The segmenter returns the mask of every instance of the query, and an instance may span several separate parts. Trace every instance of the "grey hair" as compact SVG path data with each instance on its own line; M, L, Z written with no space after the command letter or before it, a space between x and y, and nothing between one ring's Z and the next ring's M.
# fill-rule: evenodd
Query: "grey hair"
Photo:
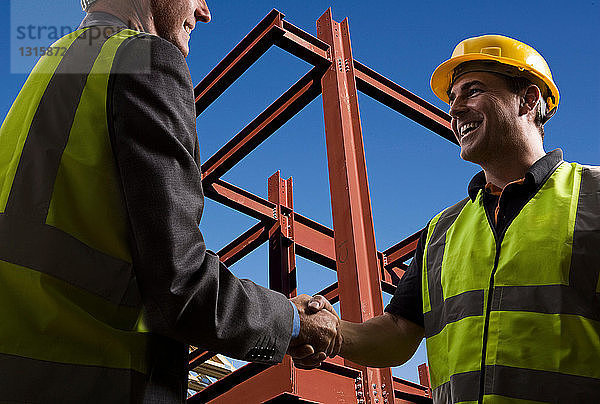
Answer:
M80 0L81 2L81 4L82 10L87 12L87 11L92 4L96 2L96 0Z

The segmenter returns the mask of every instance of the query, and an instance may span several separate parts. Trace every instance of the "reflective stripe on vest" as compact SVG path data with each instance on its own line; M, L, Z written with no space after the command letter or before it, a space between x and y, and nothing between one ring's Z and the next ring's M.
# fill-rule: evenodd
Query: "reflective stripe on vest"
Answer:
M483 207L481 190L474 202L467 198L436 216L430 223L423 259L423 305L431 381L436 402L494 402L505 397L536 401L573 402L575 396L584 402L600 401L600 243L600 168L562 163L552 174L501 235L495 234Z
M0 129L0 324L0 401L22 393L51 397L54 393L83 398L100 392L102 397L130 397L133 381L146 371L146 336L140 323L141 303L132 269L126 215L107 127L106 100L110 73L117 50L129 38L139 35L137 31L125 30L96 38L83 28L59 40L53 47L68 48L65 54L42 57L28 79ZM68 380L81 386L62 393L51 386L54 380ZM37 380L35 393L26 393L22 386L32 386L28 378L48 372ZM23 383L3 383L13 371L23 377ZM89 377L105 379L84 382Z

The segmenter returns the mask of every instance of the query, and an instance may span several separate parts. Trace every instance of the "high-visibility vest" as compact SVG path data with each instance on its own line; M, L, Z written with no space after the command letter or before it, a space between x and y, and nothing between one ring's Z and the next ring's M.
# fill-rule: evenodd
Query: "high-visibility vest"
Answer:
M118 32L105 30L100 38L88 28L73 32L56 42L51 53L42 57L30 75L0 129L0 402L128 402L139 397L147 366L147 334L141 320L141 302L133 272L129 236L130 232L116 165L110 142L106 107L108 82L115 55L128 38L144 34L126 29Z
M491 403L519 402L599 403L600 397L600 168L562 162L501 234L497 234L483 205L481 189L473 202L468 198L438 214L430 223L423 258L423 306L426 341L434 403L478 402Z

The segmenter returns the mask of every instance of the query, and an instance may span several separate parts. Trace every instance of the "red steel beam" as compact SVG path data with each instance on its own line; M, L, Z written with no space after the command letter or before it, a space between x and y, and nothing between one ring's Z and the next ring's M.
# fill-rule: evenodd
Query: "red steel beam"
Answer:
M227 56L214 68L208 74L195 88L196 112L198 116L203 111L215 100L257 60L273 45L276 39L275 36L282 36L282 30L272 28L281 26L281 21L284 17L282 13L274 9L231 50Z
M274 290L281 292L289 298L297 296L296 264L295 255L293 208L293 195L292 178L285 180L281 178L279 170L268 179L268 200L277 205L277 221L269 230L269 287Z
M333 304L339 301L339 296L338 283L336 282L317 293L323 296ZM382 291L390 294L394 294L396 288L395 284L385 280L381 280L381 285ZM402 277L404 271L400 270L400 275L398 279Z
M383 313L383 307L369 192L352 53L347 19L340 23L334 21L330 9L317 20L317 36L330 46L333 63L323 76L322 85L326 138L335 240L341 315L344 319L355 322L361 322ZM392 391L392 374L389 368L384 369L368 368L345 361L349 365L362 371L364 378L365 397L370 404Z
M333 234L333 230L301 215L294 212L294 239L296 243L296 253L301 256L330 269L336 270L335 247Z
M332 304L338 303L339 299L338 282L336 282L317 293L318 294L323 296Z
M430 376L428 366L426 363L424 363L418 366L418 368L419 380L421 385L429 388L431 387L430 380Z
M294 240L296 244L296 253L301 256L326 267L335 270L335 255L333 237L333 230L314 221L304 216L294 212ZM275 222L277 215L275 204L238 187L222 180L218 180L211 184L203 182L206 196L229 207L262 221ZM229 249L233 248L234 241Z
M342 294L347 302L356 298L356 294L348 298L354 285L359 294L359 305L351 305L351 314L362 321L382 312L381 289L393 293L393 281L399 279L407 265L403 263L413 255L418 233L379 254L381 258L380 271L375 271L377 260L356 91L361 91L452 141L456 142L449 131L449 116L442 111L353 59L351 53L347 20L340 24L332 20L330 10L321 17L317 24L319 39L283 20L284 15L273 9L209 74L195 89L197 113L201 112L221 94L273 45L277 46L316 66L237 135L203 165L203 181L207 196L262 221L220 250L221 260L230 265L267 240L269 229L278 232L277 243L283 261L288 261L287 274L295 268L289 246L295 247L297 254L338 271L341 288L337 282L320 292L334 302ZM336 232L293 211L291 200L277 199L271 191L268 201L218 178L222 175L321 93L321 84L332 86L323 95L334 217ZM383 398L393 386L397 404L412 398L427 397L418 385L399 380L392 381L389 369L382 370L358 367L365 376L363 386L371 403L378 391ZM254 364L245 367L245 378L263 374L274 367ZM243 384L244 378L226 380L231 386ZM341 170L347 175L331 180L332 173ZM276 193L281 193L286 184L277 176L280 183ZM191 360L197 362L210 353L201 353ZM298 391L291 391L287 396L307 400L297 395ZM332 159L330 150L335 148L340 154ZM342 314L348 314L344 308L350 306L342 302ZM283 365L291 366L288 357ZM339 143L330 148L330 141ZM241 390L231 397L240 397ZM346 193L339 191L346 185ZM356 272L352 280L352 269Z
M389 248L383 252L384 256L384 262L385 266L390 266L397 265L407 260L413 256L415 249L420 237L423 230L421 230L403 240L395 245Z
M341 396L352 402L364 396L364 390L358 387L362 380L361 372L344 366L329 359L319 369L307 371L294 367L289 357L285 357L282 363L272 367L253 363L236 370L233 375L216 382L205 390L192 397L189 401L202 403L209 402L228 402L223 400L227 397L239 397L240 390L250 393L253 399L261 396L266 398L279 397L283 394L287 394L295 398L325 403L349 402L340 400ZM429 386L429 375L427 365L423 364L419 366L419 374L421 385L395 377L393 377L393 387L396 400L391 402L405 402L409 403L431 397ZM191 353L190 370L216 355L211 352L198 350ZM256 381L255 376L265 372L276 380L264 386L252 386ZM287 374L290 384L280 382L286 379ZM336 389L330 389L331 385L335 385ZM343 397L343 393L351 394Z
M370 96L376 100L422 125L457 145L457 143L450 126L450 116L446 113L438 108L378 73L359 62L354 60L354 65L356 81L358 90Z
M278 396L261 404L280 404L284 403L305 404L321 404L323 403L315 401L307 400L303 399L298 396L294 394L288 393L283 393Z
M274 44L294 55L316 66L325 67L331 63L331 54L328 44L284 20L284 14L274 9L195 87L197 116L219 96ZM452 133L449 122L451 118L446 113L358 61L353 60L357 89L453 142L457 143Z
M338 283L336 282L317 293L323 296L333 304L337 303L339 300L339 296ZM385 292L393 295L396 288L395 284L385 280L381 280L381 289ZM401 272L399 277L400 279L405 271L400 270Z
M294 229L293 240L296 244L296 254L331 269L336 270L335 261L335 247L333 235L333 230L298 213L294 212ZM259 220L270 223L277 220L276 204L255 195L234 185L228 183L222 180L218 180L212 184L205 184L206 196ZM266 240L266 235L262 233L265 225L259 223L225 247L219 252L220 258L229 266L257 247ZM418 232L384 251L383 253L387 260L384 266L384 271L393 271L396 275L395 279L382 275L382 279L391 284L397 282L407 267L403 262L412 256L420 233ZM389 293L393 293L387 286L383 290Z
M205 404L210 403L214 404L223 403L238 403L243 401L261 403L269 400L279 395L283 392L293 392L292 370L289 357L285 357L283 363L273 366L256 363L250 363L236 370L229 375L209 385L203 390L188 398L187 402L192 403Z
M392 285L396 285L408 267L404 262L413 257L418 242L422 231L422 230L405 239L381 253L381 263L380 267L382 270L382 289L389 293L393 293L395 287Z
M382 274L382 284L381 286L383 291L389 293L394 294L395 287L404 274L407 267L409 266L402 264L404 268L394 267L384 267ZM390 289L387 284L391 285L391 291Z
M230 266L254 250L268 240L268 230L262 222L255 225L220 250L217 254L222 262L226 265Z
M189 354L189 359L188 370L192 370L203 363L216 355L217 353L209 351L205 351L201 349L197 349Z
M395 267L391 267L393 268L388 268L384 269L383 278L381 284L382 291L394 295L396 287L398 283L404 274L405 273L405 269ZM404 265L405 268L409 266Z
M333 403L357 403L362 395L361 386L356 384L363 379L360 371L327 360L319 368L309 371L297 369L292 363L290 357L286 356L281 364L270 366L254 363L248 364L210 385L205 389L187 400L191 403L213 404L222 403L236 403L245 401L250 403L281 402L290 402L285 399L290 399L294 402Z
M377 294L378 279L368 269L377 267L376 251L364 152L356 89L351 62L351 53L347 21L340 23L333 21L330 9L317 21L318 37L328 43L332 49L335 62L323 77L322 83L328 160L338 275L342 296L347 295L347 302L355 301L357 296L363 304L361 309L358 301L341 308L347 319L353 321L363 321L380 313L382 309L381 298Z
M236 186L219 179L212 183L203 182L204 191L206 196L231 208L262 221L272 222L276 220L276 205L266 200Z
M319 403L359 403L364 394L361 388L362 386L356 381L361 380L361 373L355 369L328 360L321 365L318 369L312 370L302 370L295 367L294 372L296 394L300 397Z
M396 285L390 282L386 281L381 281L381 285L382 291L393 295L396 289Z
M422 399L426 398L430 398L429 389L427 386L423 386L412 382L395 377L393 377L393 382L394 396L395 398L394 403L414 403L416 399L420 399L419 402L430 402L429 400L425 401ZM411 401L404 401L409 400Z
M283 34L276 44L277 46L298 57L303 60L316 66L327 66L331 63L331 59L328 45L319 39L284 20L283 19L281 27Z
M313 100L321 93L320 84L320 75L317 68L313 68L280 97L269 106L265 110L211 157L202 165L202 177L205 182L212 182L219 178L246 156L278 129Z

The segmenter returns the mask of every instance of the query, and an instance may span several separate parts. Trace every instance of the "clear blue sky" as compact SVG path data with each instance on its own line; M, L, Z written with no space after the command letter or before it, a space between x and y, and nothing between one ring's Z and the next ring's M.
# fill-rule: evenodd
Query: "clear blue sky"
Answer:
M269 1L215 0L209 2L213 17L212 23L199 25L192 35L189 63L194 84L198 83L235 44L273 8L280 10L292 24L316 35L315 20L330 6L337 22L348 16L355 58L442 109L447 110L447 106L437 99L429 88L429 78L436 66L449 57L455 45L466 37L488 33L509 35L533 46L547 59L561 94L559 110L546 126L546 151L562 147L566 160L599 165L600 144L597 119L600 115L600 76L597 71L600 60L600 7L597 1L477 1L431 1L409 2L386 0L369 2L353 0ZM459 160L458 147L361 94L359 98L378 250L383 250L423 227L432 216L465 196L467 183L479 167ZM319 97L223 178L266 198L267 178L277 170L294 178L294 204L297 211L328 226L332 226L321 101ZM309 69L308 64L274 47L216 102L197 119L203 161L209 157ZM27 61L19 58L18 47L26 45L18 36L18 26L77 26L83 15L78 0L0 0L0 61L0 115L4 117L26 78L25 74L13 74L10 69L26 69ZM216 251L254 224L255 220L208 201L201 227L210 248ZM335 281L335 273L298 258L299 292L313 293ZM265 245L231 268L238 276L250 278L263 285L267 284L267 249ZM418 380L416 366L426 360L422 346L413 359L393 374L414 381ZM53 41L36 40L32 45L44 46Z

